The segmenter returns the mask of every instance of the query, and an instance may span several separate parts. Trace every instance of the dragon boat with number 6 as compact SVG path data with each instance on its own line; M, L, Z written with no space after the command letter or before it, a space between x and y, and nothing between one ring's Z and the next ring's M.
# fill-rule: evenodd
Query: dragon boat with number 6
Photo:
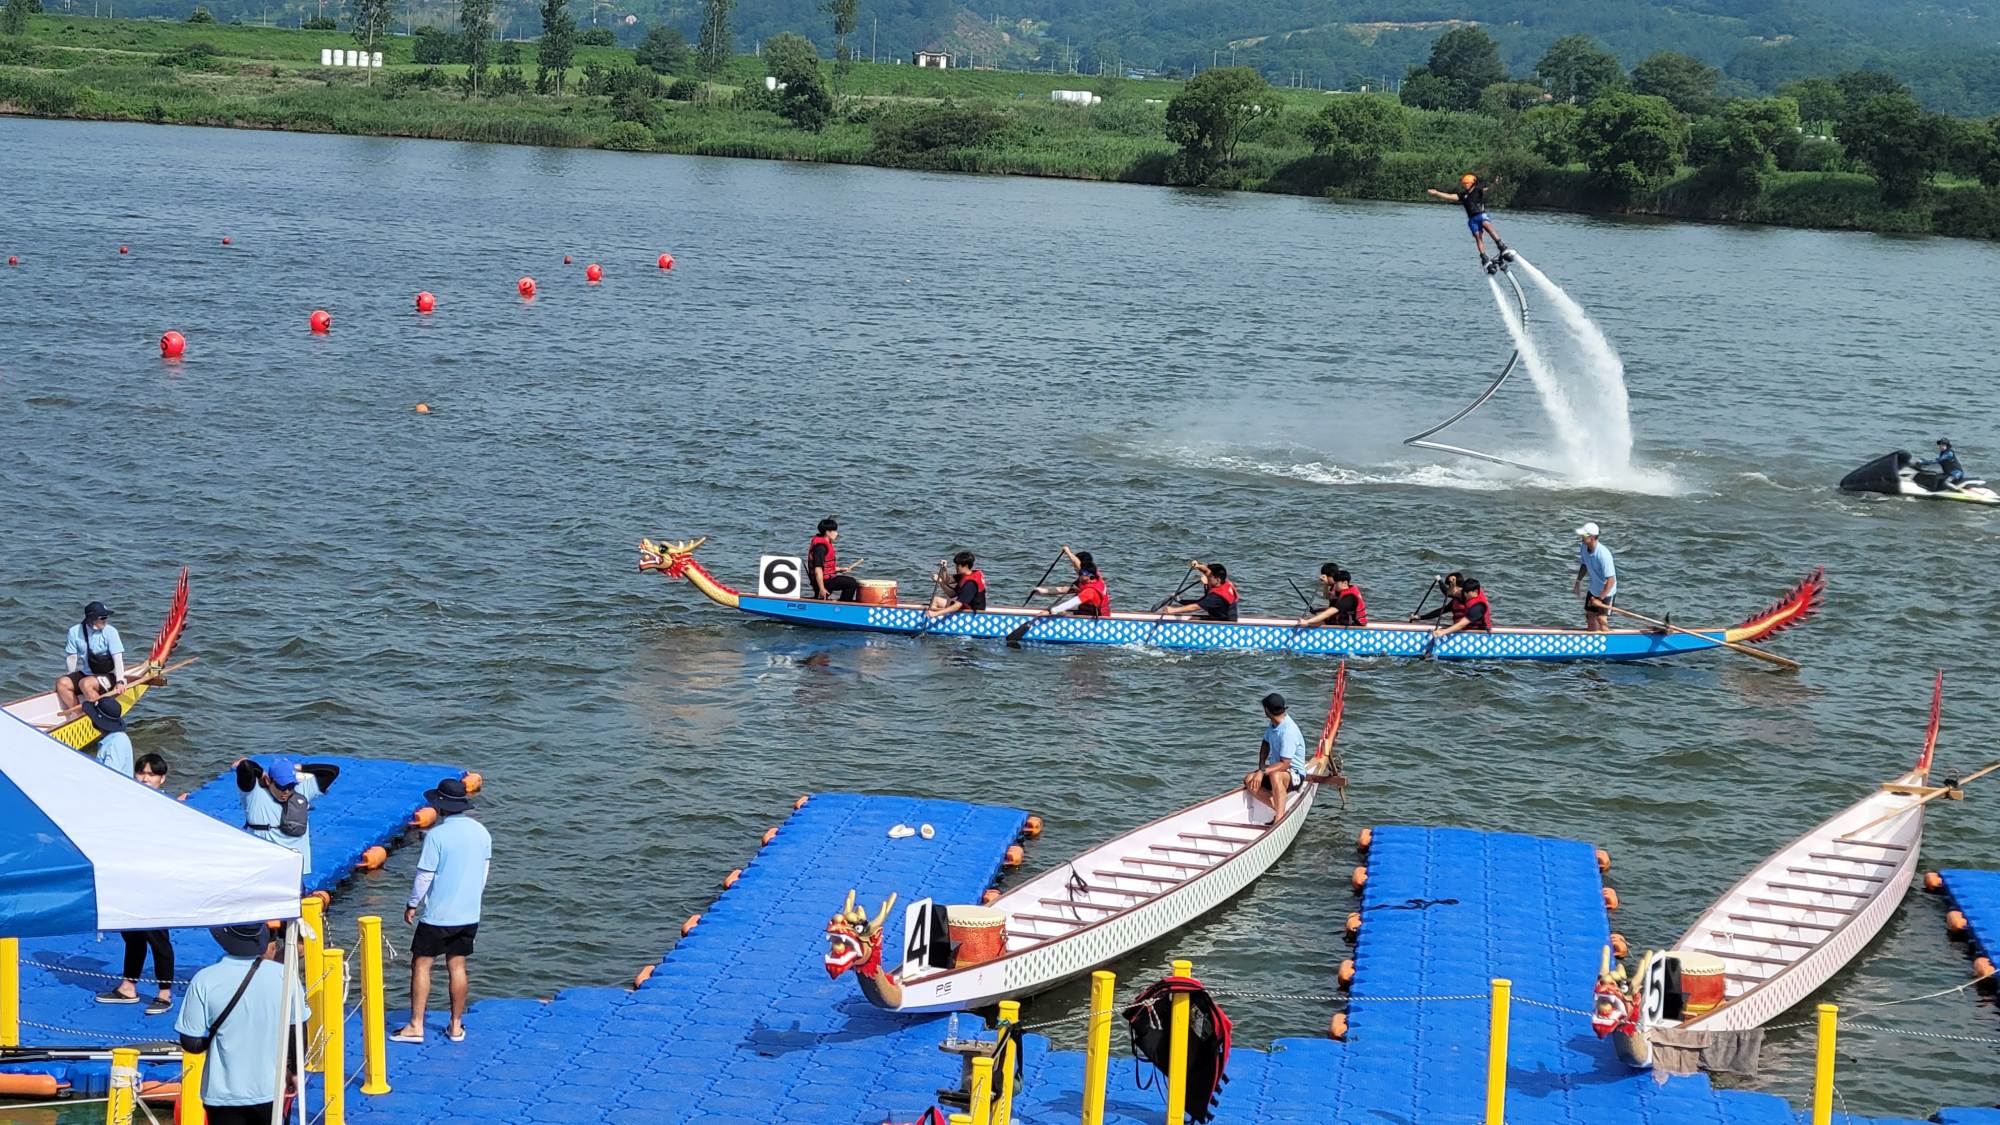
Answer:
M166 673L184 665L167 666L167 661L179 639L185 622L188 594L187 570L182 568L172 605L143 666L137 669L128 669L127 685L115 697L127 715L150 688L164 683ZM77 750L83 750L101 737L101 733L80 708L64 709L56 692L51 690L4 705L4 710Z
M1437 636L1429 625L1397 622L1362 625L1301 627L1296 619L1245 617L1233 622L1197 620L1151 612L1113 612L1106 616L1051 616L1043 609L997 606L934 618L923 605L901 605L893 601L843 602L800 597L799 560L770 556L760 570L760 594L744 594L718 581L693 556L705 539L676 543L644 540L640 544L640 569L685 579L717 604L788 624L901 634L1007 638L1025 624L1021 640L1076 644L1137 645L1171 649L1241 649L1343 657L1396 656L1447 660L1492 659L1632 661L1760 642L1816 614L1824 592L1823 571L1814 569L1780 600L1734 627L1695 629L1613 629L1597 632L1563 628L1502 627Z
M1305 822L1321 784L1346 785L1332 748L1341 724L1346 676L1344 663L1338 672L1324 730L1300 788L1289 793L1282 817L1241 787L1125 833L1038 875L984 906L944 906L925 898L905 908L901 965L893 972L884 965L894 893L872 918L855 904L854 891L825 929L831 945L824 962L832 978L853 970L865 997L879 1008L916 1013L967 1010L1038 992L1085 973L1187 924L1248 887L1288 850Z

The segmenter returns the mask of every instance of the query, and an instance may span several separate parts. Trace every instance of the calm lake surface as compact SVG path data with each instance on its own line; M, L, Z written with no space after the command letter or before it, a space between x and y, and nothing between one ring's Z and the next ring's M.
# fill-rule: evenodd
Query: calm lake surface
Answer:
M1184 954L1212 986L1306 995L1332 993L1358 829L1391 822L1533 832L1606 846L1634 950L1665 945L1756 861L1915 760L1935 669L1948 671L1940 765L1962 772L1993 760L1996 512L1839 494L1833 482L1866 458L1952 436L1974 474L2000 472L1992 399L2000 246L1952 241L1503 213L1502 233L1590 310L1624 358L1644 493L1574 487L1401 447L1482 389L1508 349L1456 209L599 152L0 119L0 161L11 187L0 274L0 478L12 512L0 544L0 691L43 690L81 603L102 597L136 646L155 628L179 565L193 571L185 671L141 710L134 743L169 757L185 789L247 752L334 753L462 763L488 778L479 812L497 845L473 987L483 997L629 982L805 792L853 789L1014 804L1047 818L1031 868L1231 786L1255 759L1261 695L1282 690L1316 731L1335 663L1274 655L1059 649L817 633L751 621L634 566L639 537L711 537L700 557L724 581L746 586L760 553L801 554L819 517L842 519L841 557L919 591L935 558L970 547L1003 600L1017 600L1063 542L1096 551L1120 605L1150 604L1174 589L1190 556L1227 562L1253 612L1284 612L1322 560L1352 568L1381 618L1410 610L1432 573L1465 567L1482 577L1504 623L1575 623L1573 527L1595 519L1619 558L1621 602L1689 624L1735 623L1823 564L1831 587L1826 614L1771 646L1807 664L1797 676L1723 653L1635 667L1355 663L1344 740L1351 807L1323 801L1293 852L1245 897L1114 968L1127 985ZM1841 1092L1854 1113L1924 1117L1941 1105L1992 1104L2000 1078L1993 1045L1854 1033L1842 1039ZM1959 986L1968 974L1936 899L1914 892L1882 937L1814 999L1863 1006ZM1930 816L1923 867L2000 865L1992 782ZM1549 424L1524 380L1447 437L1520 451L1549 446ZM1867 1023L1993 1039L2000 1013L1968 991L1883 1010ZM1324 1032L1328 1003L1235 1000L1240 1045ZM341 893L334 915L397 914L417 859L409 848ZM1806 1030L1773 1032L1756 1088L1806 1098L1812 1039ZM1034 999L1030 1023L1080 1012L1082 987ZM186 359L163 364L154 341L167 328L187 335ZM333 313L331 336L307 334L313 308Z

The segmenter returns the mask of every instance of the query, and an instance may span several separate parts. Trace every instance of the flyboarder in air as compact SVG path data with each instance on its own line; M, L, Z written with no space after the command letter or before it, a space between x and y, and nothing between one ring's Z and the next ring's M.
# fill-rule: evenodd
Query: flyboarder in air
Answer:
M1485 193L1500 182L1497 176L1482 186L1475 175L1469 173L1461 176L1461 191L1456 194L1427 189L1429 194L1445 200L1462 203L1467 215L1467 223L1478 250L1482 266L1489 275L1506 268L1506 264L1514 259L1514 254L1500 237L1492 225L1486 209ZM1487 234L1492 235L1496 250L1490 260L1485 250L1484 238Z

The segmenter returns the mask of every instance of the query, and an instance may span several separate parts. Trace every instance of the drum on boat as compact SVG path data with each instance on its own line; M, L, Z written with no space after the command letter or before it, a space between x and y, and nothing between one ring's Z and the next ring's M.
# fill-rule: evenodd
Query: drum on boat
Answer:
M858 603L868 605L894 606L898 604L897 593L897 582L892 580L866 579L858 579Z
M1674 954L1679 963L1682 989L1685 995L1684 1011L1689 1015L1697 1015L1713 1010L1721 1005L1726 997L1725 960L1709 953L1683 949Z
M957 946L955 965L960 968L995 960L1006 953L1005 927L1006 915L1001 911L985 907L955 905L947 907L947 918L951 941Z

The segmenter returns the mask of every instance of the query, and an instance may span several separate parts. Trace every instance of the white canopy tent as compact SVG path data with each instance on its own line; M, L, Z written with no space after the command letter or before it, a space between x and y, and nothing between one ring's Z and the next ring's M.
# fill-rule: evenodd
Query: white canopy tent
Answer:
M108 931L204 927L300 917L300 854L242 832L97 763L11 715L0 715L0 937L28 937Z

